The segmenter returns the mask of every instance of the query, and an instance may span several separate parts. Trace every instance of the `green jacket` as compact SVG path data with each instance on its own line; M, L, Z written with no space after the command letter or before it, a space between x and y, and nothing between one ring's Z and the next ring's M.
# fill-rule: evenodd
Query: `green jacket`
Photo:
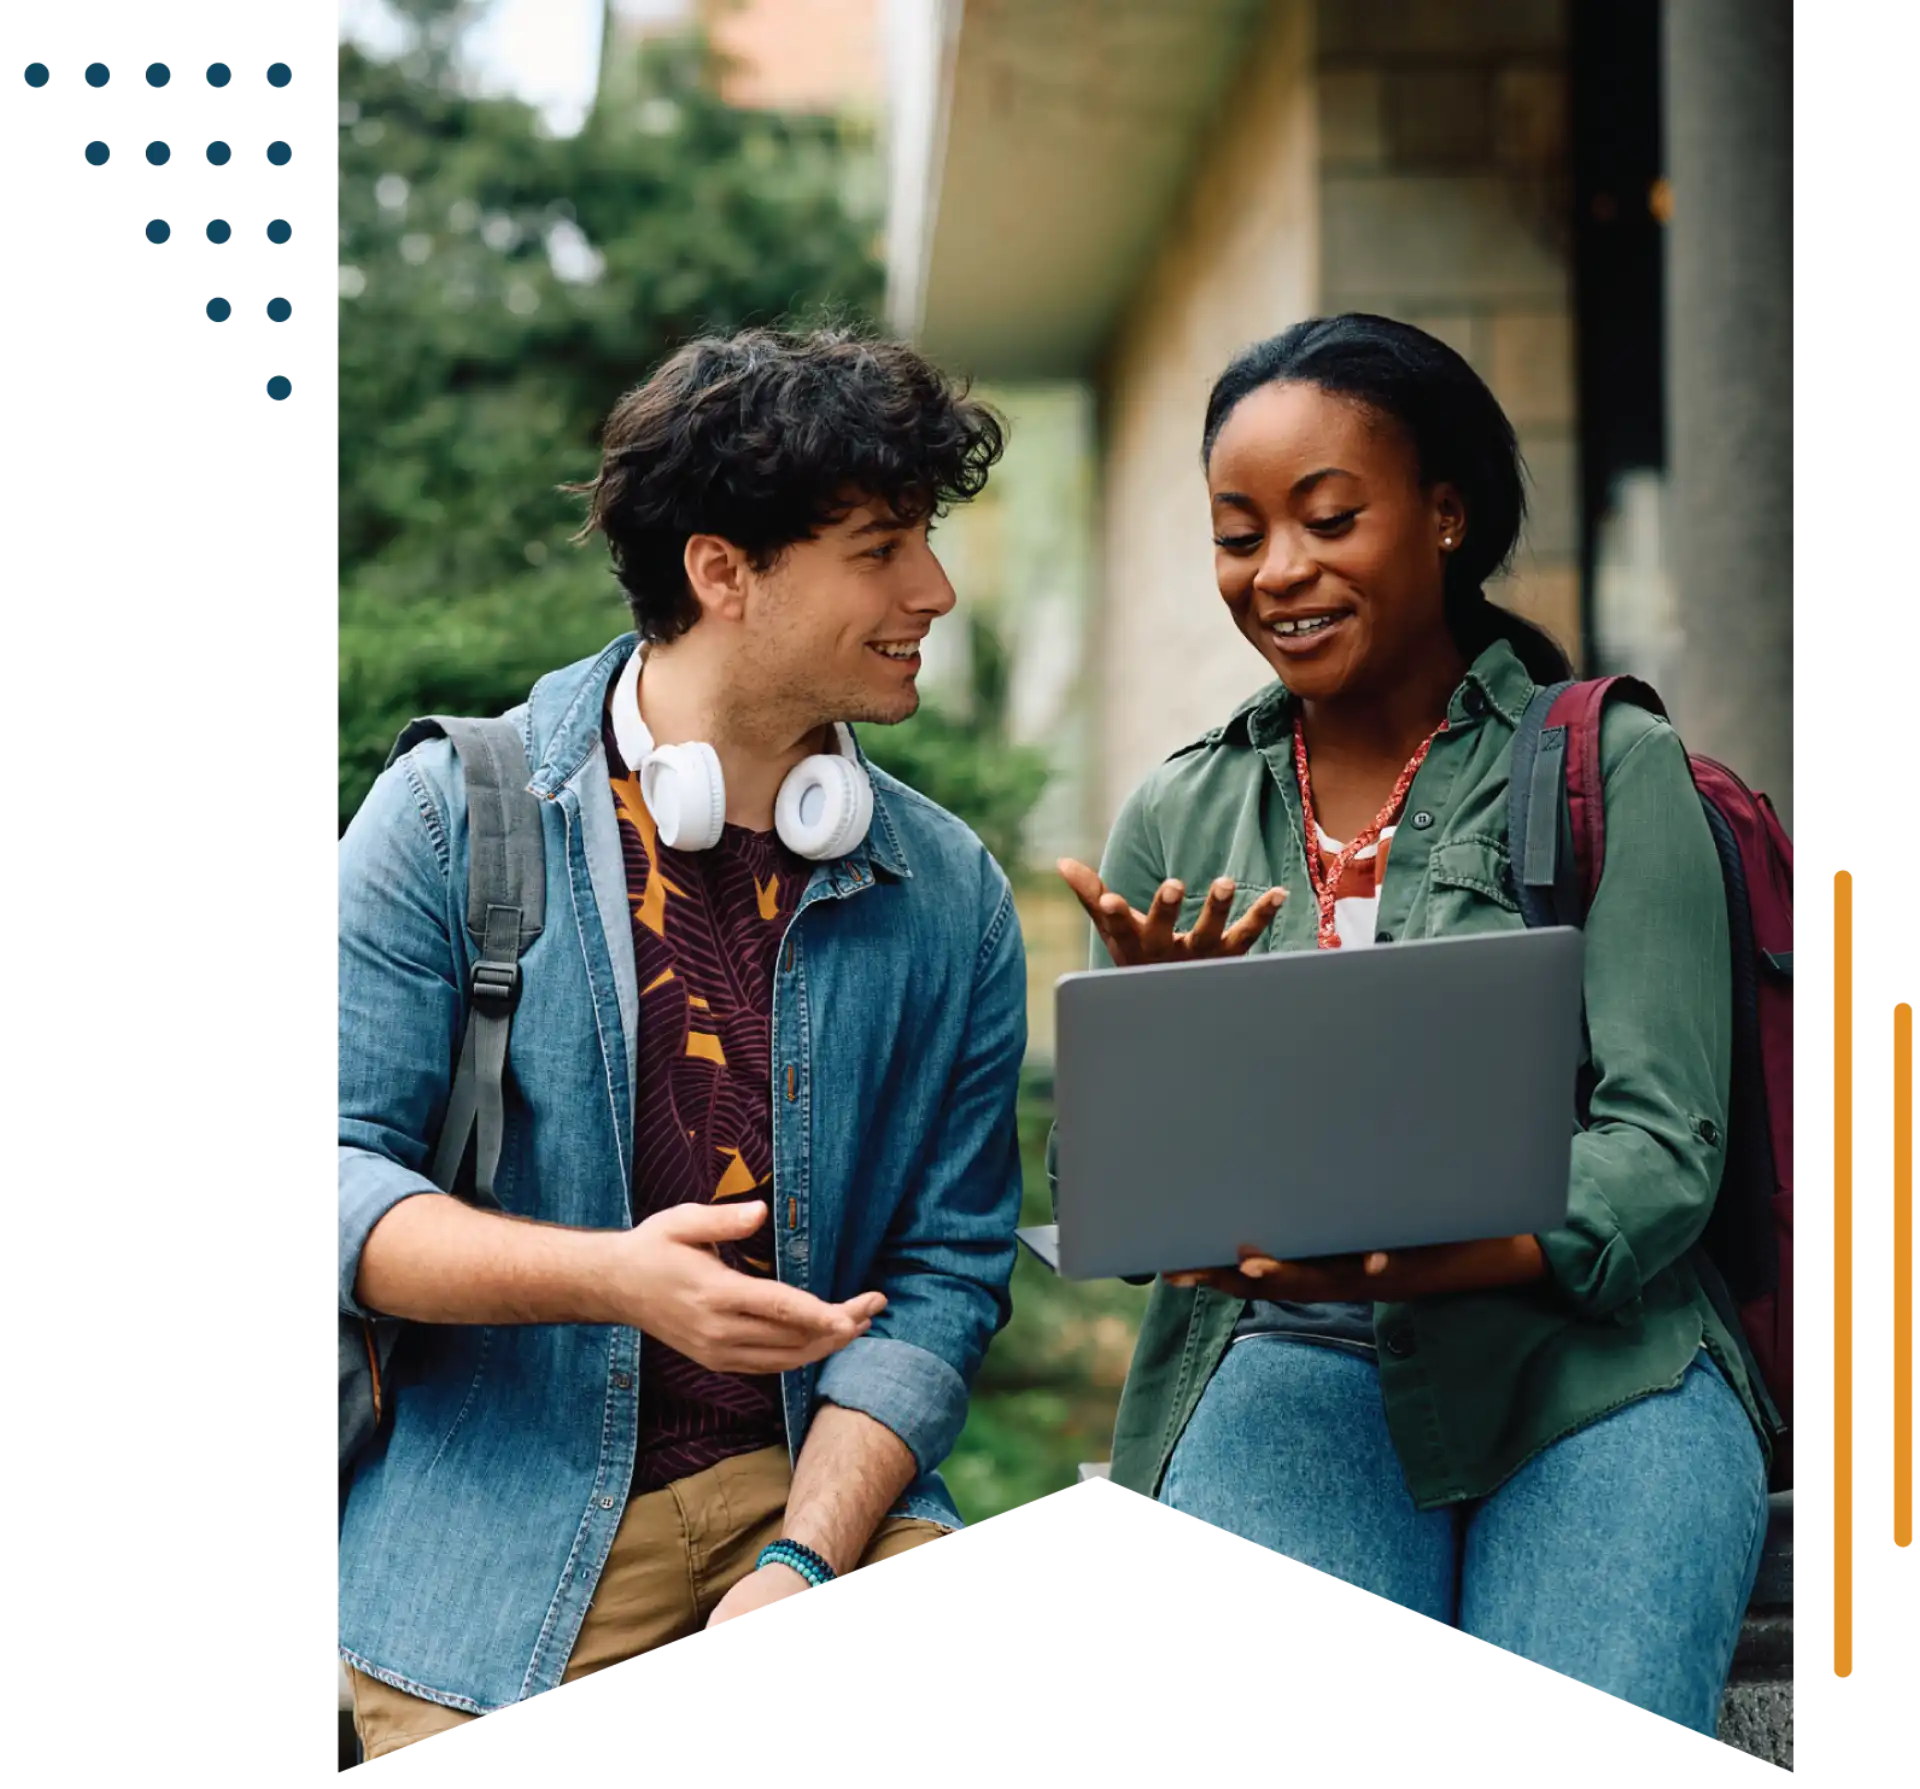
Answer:
M1568 1224L1541 1239L1550 1272L1534 1286L1374 1307L1385 1415L1411 1494L1422 1509L1485 1496L1546 1445L1640 1396L1676 1385L1704 1342L1745 1404L1766 1451L1770 1442L1738 1347L1690 1265L1721 1177L1730 1069L1730 956L1721 870L1679 740L1666 722L1629 705L1610 706L1602 730L1608 853L1586 928L1585 1004L1595 1084L1589 1122L1573 1143ZM1116 818L1101 870L1106 883L1142 910L1163 878L1180 877L1189 892L1179 925L1190 926L1212 878L1235 879L1234 918L1270 885L1292 894L1257 950L1311 950L1316 932L1291 742L1291 696L1277 681L1148 776ZM1483 651L1451 698L1449 723L1413 782L1382 881L1378 928L1391 941L1520 928L1509 870L1506 825L1509 764L1515 728L1536 686L1503 641ZM1151 1496L1245 1306L1239 1299L1157 1283L1152 1292L1117 1416L1112 1478ZM1391 1136L1392 1087L1381 1085L1382 1121Z

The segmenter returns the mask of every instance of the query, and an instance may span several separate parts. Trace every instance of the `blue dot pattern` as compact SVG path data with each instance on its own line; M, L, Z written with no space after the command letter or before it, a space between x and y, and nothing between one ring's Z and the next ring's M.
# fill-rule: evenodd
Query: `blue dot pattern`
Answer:
M225 297L215 297L206 302L205 315L216 324L231 319L233 306ZM34 62L26 66L23 79L36 90L48 85L52 76L45 63ZM166 87L172 78L167 64L154 62L144 70L146 84L156 89ZM171 229L166 220L154 218L145 225L146 239L157 246L170 241ZM111 76L109 66L96 62L85 68L85 82L97 90L108 86ZM87 143L84 156L92 166L104 166L112 155L108 143L97 140ZM232 159L231 145L217 139L206 146L207 162L223 167ZM209 220L205 233L210 242L221 245L231 239L233 229L225 219ZM274 297L266 306L268 318L275 323L287 322L293 313L290 301L283 297ZM225 88L233 77L227 64L216 62L206 68L206 80L211 87ZM146 146L146 160L156 167L168 164L171 152L168 144L157 139ZM292 395L291 380L278 374L268 381L267 392L272 401L283 401ZM291 162L291 146L277 139L267 147L268 162L277 167ZM270 242L282 245L291 239L292 229L286 220L276 218L266 227ZM285 63L275 63L266 71L269 84L282 89L291 83L292 71Z
M25 78L28 84L36 88L45 86L49 79L49 72L44 64L35 62L25 69Z

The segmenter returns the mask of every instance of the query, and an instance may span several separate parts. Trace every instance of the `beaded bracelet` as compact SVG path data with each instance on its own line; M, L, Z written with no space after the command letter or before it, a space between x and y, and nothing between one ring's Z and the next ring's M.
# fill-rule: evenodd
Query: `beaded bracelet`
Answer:
M837 1574L823 1557L810 1548L790 1539L782 1538L764 1547L756 1559L755 1570L772 1563L784 1564L800 1575L810 1587L815 1588L833 1580Z

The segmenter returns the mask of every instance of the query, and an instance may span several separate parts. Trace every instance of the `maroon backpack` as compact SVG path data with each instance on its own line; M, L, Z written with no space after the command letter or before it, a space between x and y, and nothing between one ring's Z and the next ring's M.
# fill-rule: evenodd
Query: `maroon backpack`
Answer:
M1696 755L1689 763L1722 867L1732 950L1733 1054L1723 1179L1695 1259L1703 1283L1748 1353L1748 1368L1775 1434L1775 1487L1791 1483L1792 1351L1792 846L1771 803L1723 765ZM1663 717L1666 711L1655 691L1635 678L1617 677L1555 685L1538 691L1520 723L1512 756L1508 838L1514 887L1527 925L1581 925L1602 876L1606 838L1600 748L1601 720L1608 702L1623 699ZM1592 1086L1583 1070L1582 1111Z

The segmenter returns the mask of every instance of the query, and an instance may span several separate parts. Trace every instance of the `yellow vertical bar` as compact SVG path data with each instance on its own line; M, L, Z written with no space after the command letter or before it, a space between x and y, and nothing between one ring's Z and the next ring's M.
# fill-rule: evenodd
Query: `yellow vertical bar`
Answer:
M1895 1007L1894 1264L1894 1539L1899 1547L1911 1545L1913 1520L1913 1270L1912 1247L1913 1195L1913 1120L1912 1007L1903 1003Z
M1834 1671L1839 1678L1851 1675L1853 1648L1853 1493L1852 1406L1853 1264L1852 1181L1853 1169L1852 884L1849 872L1836 872L1834 887L1834 1292Z

